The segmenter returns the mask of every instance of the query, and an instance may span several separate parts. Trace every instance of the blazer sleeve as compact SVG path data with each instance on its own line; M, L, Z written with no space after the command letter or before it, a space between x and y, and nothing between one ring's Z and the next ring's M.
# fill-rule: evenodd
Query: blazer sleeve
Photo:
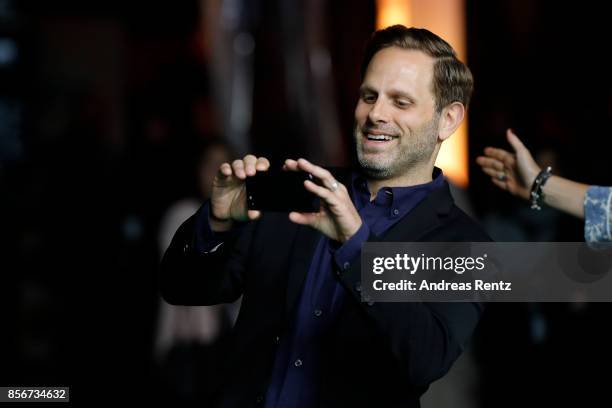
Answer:
M161 295L168 303L178 305L209 305L233 302L241 296L244 288L246 264L255 222L251 222L240 226L227 233L217 235L215 245L206 245L207 242L202 243L202 232L197 229L209 229L207 211L208 206L205 205L179 227L163 257L160 265L159 282Z
M362 301L361 294L361 257L357 256L352 262L334 266L339 279L352 298L372 321L385 340L392 353L403 368L409 382L416 387L426 386L447 373L454 362L461 354L472 335L480 319L483 309L483 304L472 302L450 302L446 303L416 302L397 302L393 303ZM380 241L372 233L367 241Z

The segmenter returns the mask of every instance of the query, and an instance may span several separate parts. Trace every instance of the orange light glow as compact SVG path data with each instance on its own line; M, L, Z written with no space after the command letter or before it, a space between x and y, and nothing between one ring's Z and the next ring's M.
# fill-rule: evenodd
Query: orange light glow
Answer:
M462 61L466 61L465 18L464 9L464 0L376 0L377 11L376 24L377 30L395 24L400 24L428 29L443 38L453 46ZM468 173L468 136L466 119L455 133L443 143L436 162L437 166L443 169L445 174L452 182L461 187L467 187L469 182Z
M402 24L407 26L411 25L412 18L411 11L412 13L411 0L377 0L376 5L377 12L376 19L376 28L379 29L396 24Z

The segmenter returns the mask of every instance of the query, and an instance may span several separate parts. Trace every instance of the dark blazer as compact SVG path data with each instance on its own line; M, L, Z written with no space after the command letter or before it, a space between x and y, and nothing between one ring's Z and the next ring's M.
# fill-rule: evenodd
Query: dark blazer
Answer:
M237 233L229 237L217 251L205 254L194 250L194 216L187 220L178 230L162 261L160 281L162 297L171 304L208 305L234 301L243 295L241 308L224 366L220 368L215 384L204 384L211 396L211 406L228 407L261 406L270 379L275 352L281 336L286 334L316 246L322 234L310 228L293 224L285 214L267 213L258 221L249 223ZM443 376L460 354L476 326L481 314L481 305L473 303L361 303L360 298L360 259L345 270L334 270L335 274L348 294L339 312L337 322L327 335L322 354L323 362L320 377L320 407L418 407L420 396L431 382ZM394 242L427 241L489 241L487 234L470 218L455 206L447 184L435 190L381 237L370 236L370 240Z

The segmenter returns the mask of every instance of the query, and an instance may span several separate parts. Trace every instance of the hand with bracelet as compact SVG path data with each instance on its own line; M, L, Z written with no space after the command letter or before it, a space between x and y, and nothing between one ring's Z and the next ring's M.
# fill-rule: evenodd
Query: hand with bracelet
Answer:
M485 148L483 156L479 156L476 161L496 186L526 200L530 200L533 209L545 204L580 218L584 218L584 198L589 186L585 184L575 182L558 176L550 175L550 169L543 170L538 166L530 152L512 130L507 129L507 140L515 152L510 152L503 149L490 147Z

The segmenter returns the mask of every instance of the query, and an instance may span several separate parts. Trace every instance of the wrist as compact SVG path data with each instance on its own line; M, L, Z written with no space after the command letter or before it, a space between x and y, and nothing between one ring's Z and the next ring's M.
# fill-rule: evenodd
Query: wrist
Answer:
M350 232L341 237L341 243L344 243L348 241L358 232L361 227L363 223L360 218L360 220L359 222L356 226L356 227L351 230L353 232Z
M217 232L224 232L230 230L233 224L233 219L224 219L216 216L211 206L209 213L209 217L208 218L210 227L212 231Z
M542 170L539 166L534 166L526 172L526 186L529 190L530 189L532 188L537 177L541 172Z

